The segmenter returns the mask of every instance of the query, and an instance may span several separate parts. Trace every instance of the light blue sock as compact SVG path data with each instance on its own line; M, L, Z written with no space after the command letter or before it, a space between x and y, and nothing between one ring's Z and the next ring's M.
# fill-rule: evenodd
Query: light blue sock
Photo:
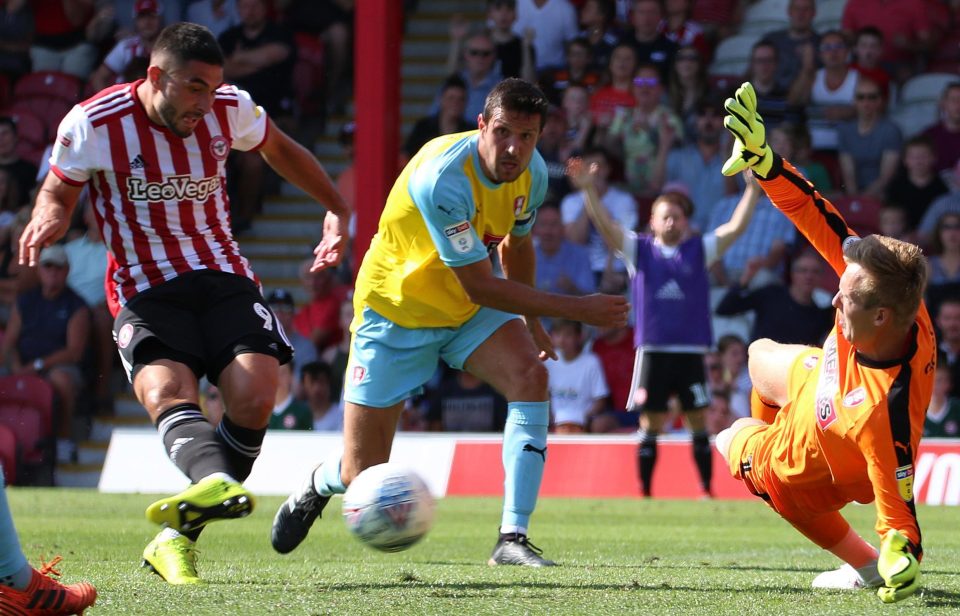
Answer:
M505 473L505 488L503 514L501 526L502 532L526 532L530 517L535 507L544 468L547 444L547 434L549 422L549 402L539 402L508 402L508 414L504 431L502 457Z
M3 488L0 497L0 583L19 589L25 588L29 581L32 573L21 548L10 510L3 481L2 469L0 469L0 484Z
M346 491L346 487L341 480L340 471L341 466L342 452L338 453L325 460L321 466L314 472L313 479L314 487L321 496L330 496L333 494L342 494Z

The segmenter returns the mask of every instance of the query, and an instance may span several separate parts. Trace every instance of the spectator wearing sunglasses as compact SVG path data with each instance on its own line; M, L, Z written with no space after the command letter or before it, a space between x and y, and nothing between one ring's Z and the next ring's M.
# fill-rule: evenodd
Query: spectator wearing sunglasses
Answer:
M902 136L896 124L886 117L884 96L879 85L866 77L860 76L855 93L855 119L840 124L837 129L839 158L845 189L848 195L867 195L877 198L882 198L888 185L896 173L900 160L900 152L902 145Z

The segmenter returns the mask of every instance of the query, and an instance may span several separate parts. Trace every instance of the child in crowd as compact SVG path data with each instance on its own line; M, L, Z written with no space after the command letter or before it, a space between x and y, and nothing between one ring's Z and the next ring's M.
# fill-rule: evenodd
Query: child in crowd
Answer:
M592 420L602 414L606 407L606 400L609 392L599 359L591 352L584 352L582 324L575 321L555 320L551 329L551 336L560 358L546 363L550 378L550 396L552 416L555 432L559 434L576 434L588 431Z

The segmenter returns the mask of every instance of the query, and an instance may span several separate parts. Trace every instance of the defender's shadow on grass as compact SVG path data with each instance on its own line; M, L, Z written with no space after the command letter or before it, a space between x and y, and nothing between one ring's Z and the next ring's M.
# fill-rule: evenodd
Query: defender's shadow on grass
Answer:
M960 593L942 590L934 588L922 588L920 592L920 596L919 600L923 602L926 607L949 608L960 608Z
M402 579L377 583L353 583L319 584L315 587L318 592L335 592L380 591L391 589L406 589L417 588L436 592L440 591L452 593L465 592L494 591L504 589L522 588L526 590L541 590L550 591L573 590L617 591L631 590L642 591L679 591L701 593L730 592L730 586L691 586L662 583L644 584L635 580L631 583L602 583L584 584L573 581L567 582L539 582L527 580L518 580L507 582L483 582L437 583L422 580L414 576L413 579ZM771 585L761 586L750 587L750 591L767 592L781 594L809 594L809 588L775 586Z

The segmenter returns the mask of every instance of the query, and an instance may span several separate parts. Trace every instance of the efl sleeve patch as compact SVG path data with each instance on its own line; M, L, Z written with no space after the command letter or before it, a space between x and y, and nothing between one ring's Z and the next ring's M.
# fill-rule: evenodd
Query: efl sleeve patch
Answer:
M475 245L475 235L468 220L452 225L448 226L443 229L444 235L450 243L455 253L464 254L471 252Z

